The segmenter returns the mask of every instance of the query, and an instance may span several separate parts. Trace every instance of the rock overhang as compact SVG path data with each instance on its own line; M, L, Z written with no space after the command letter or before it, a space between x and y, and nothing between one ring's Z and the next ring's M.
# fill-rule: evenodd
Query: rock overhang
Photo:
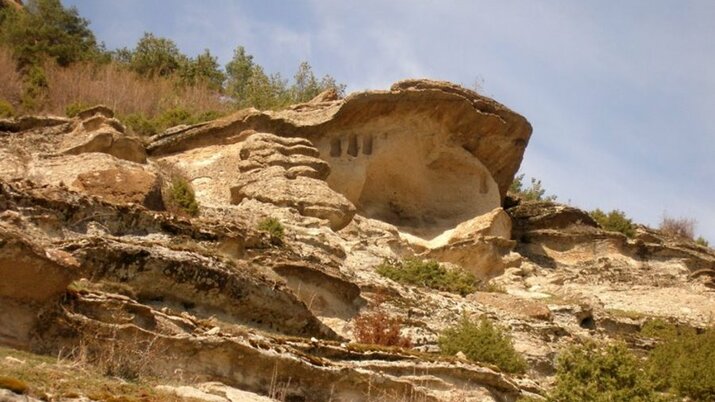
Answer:
M279 111L242 110L228 117L170 134L156 137L148 147L149 155L162 156L205 146L240 143L245 140L246 129L287 137L301 137L309 140L319 152L319 157L330 164L329 186L352 202L360 214L382 220L418 235L432 237L464 221L499 207L518 169L531 134L531 126L525 118L493 100L448 82L425 80L405 80L395 84L388 90L353 93L344 99L310 102Z

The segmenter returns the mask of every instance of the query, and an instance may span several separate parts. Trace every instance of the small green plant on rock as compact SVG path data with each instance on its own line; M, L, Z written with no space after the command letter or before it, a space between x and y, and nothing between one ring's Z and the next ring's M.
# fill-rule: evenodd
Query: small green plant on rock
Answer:
M646 331L642 331L661 340L651 353L648 364L648 372L657 389L663 391L673 392L680 396L690 398L697 401L710 401L715 400L715 329L711 328L699 334L691 328L683 328L667 323L655 323Z
M590 212L591 217L605 230L619 232L630 238L635 235L635 229L631 219L627 218L624 212L616 209L606 213L599 209Z
M465 296L476 291L479 282L474 275L461 269L448 269L434 260L428 260L424 261L417 258L407 258L401 261L385 261L380 265L376 269L379 274L383 276L401 283L432 288L443 291L455 293Z
M175 175L172 180L169 195L170 204L176 212L182 212L192 216L198 215L199 211L199 205L195 198L195 195L190 183L185 179Z
M525 175L516 175L509 189L509 192L527 201L549 201L551 202L556 200L558 196L552 195L546 195L546 190L542 187L541 180L532 177L530 186L526 188L523 182Z
M646 372L641 369L642 363L624 344L620 343L605 346L592 342L581 346L572 347L561 354L558 360L555 386L547 397L547 401L560 402L582 401L599 402L629 402L634 401L647 402L668 400L657 393Z
M440 349L443 354L452 355L462 352L469 360L493 364L505 372L516 373L523 373L527 367L526 363L522 356L514 349L511 337L501 328L495 325L486 318L482 317L477 320L472 320L465 314L456 325L446 329L440 336L438 341Z
M270 217L262 220L258 225L258 229L262 231L267 232L270 236L273 242L278 243L282 243L284 236L285 228L277 218Z
M695 240L696 244L697 244L704 247L708 247L710 246L708 240L701 236L700 236Z
M0 118L6 118L13 117L15 114L15 110L11 103L7 101L3 100L0 100Z
M81 102L75 102L73 103L68 105L65 109L65 114L66 116L71 118L76 116L80 112L88 108L90 106L86 104Z

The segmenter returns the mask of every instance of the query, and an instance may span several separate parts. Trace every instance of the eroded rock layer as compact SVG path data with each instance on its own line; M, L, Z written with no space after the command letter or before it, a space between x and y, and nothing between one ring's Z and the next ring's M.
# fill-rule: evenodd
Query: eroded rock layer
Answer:
M149 140L132 136L105 106L89 109L72 118L39 116L0 121L0 345L58 356L73 363L78 355L162 379L157 389L183 397L225 402L237 399L306 401L509 401L541 395L552 385L556 359L561 350L589 339L626 341L633 349L654 343L638 331L648 320L663 319L702 330L715 313L715 251L690 241L670 238L641 226L633 238L601 229L583 210L553 203L516 201L502 207L502 198L519 164L531 130L525 119L491 100L449 83L410 79L396 84L388 91L364 92L339 100L331 92L281 112L246 110L213 122L173 128ZM464 354L442 357L438 341L443 331L463 317L487 317L508 332L528 367L524 374L507 374L484 362L467 360ZM434 259L448 269L470 271L477 279L466 295L392 280L380 273L382 264L407 258ZM410 339L411 348L360 344L364 318L377 311L383 316L369 325L379 327L394 319L401 324L393 335ZM175 184L186 181L198 200L198 216L176 215ZM12 392L1 391L0 398L16 398ZM26 364L6 358L0 364Z

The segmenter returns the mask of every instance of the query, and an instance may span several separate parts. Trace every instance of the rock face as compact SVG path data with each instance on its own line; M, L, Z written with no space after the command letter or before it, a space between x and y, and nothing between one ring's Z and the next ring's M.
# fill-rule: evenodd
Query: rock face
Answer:
M111 168L103 170L82 173L77 176L74 186L89 194L97 195L109 201L117 203L135 203L143 205L149 209L160 210L164 209L159 178L154 174L143 169L131 168Z
M163 210L160 192L161 182L159 174L154 167L146 165L146 153L140 140L127 135L123 125L113 117L113 112L105 106L98 106L80 112L74 119L51 116L25 117L0 123L0 131L5 130L8 135L0 136L0 178L7 180L29 179L36 183L67 186L73 190L102 197L108 200L121 203L132 202L141 204L152 209Z
M355 207L344 197L330 189L324 180L330 173L329 165L318 157L318 152L308 140L297 138L284 138L269 134L253 134L244 142L240 152L241 161L238 166L241 174L235 187L231 187L231 202L237 204L247 198L279 206L296 208L300 214L326 220L334 231L341 229L349 223L355 213Z
M329 186L353 203L361 215L385 221L421 237L431 238L460 223L498 207L520 163L531 132L531 126L524 118L492 100L450 83L425 80L409 80L394 84L390 91L373 91L353 94L343 100L313 102L279 112L261 112L249 109L217 121L169 135L158 136L148 147L150 154L157 156L187 151L216 144L233 144L243 140L242 131L252 130L308 139L319 151L320 158L329 163L331 172L327 179Z
M78 263L70 254L54 249L46 249L6 222L15 220L19 217L10 211L5 211L0 217L0 270L0 306L0 344L21 348L30 348L38 327L42 323L43 315L51 312L71 281L79 276Z
M118 158L138 163L146 163L146 155L143 145L137 139L129 137L124 134L125 128L119 121L113 118L113 112L106 107L101 106L85 110L78 114L78 121L73 130L64 137L60 153L74 155L93 152L107 153Z
M505 193L520 162L531 131L527 120L494 101L449 83L410 79L396 84L388 91L362 92L340 100L331 92L281 111L244 110L225 118L196 125L176 127L145 141L129 136L107 107L90 108L73 118L38 116L0 121L0 344L55 356L72 349L84 356L111 355L130 370L137 361L150 360L150 374L172 385L158 387L165 392L217 401L247 398L301 401L513 401L543 393L553 382L555 360L561 350L590 338L627 340L637 346L648 342L637 334L644 322L656 316L701 329L715 313L715 251L692 243L668 238L641 226L633 238L601 229L583 210L553 203L505 202ZM491 319L507 330L530 368L522 375L506 374L489 365L464 359L465 354L446 358L437 354L440 333L464 315ZM382 262L410 257L429 259L474 273L479 290L467 296L399 283L379 274ZM415 350L360 344L358 317L377 310L402 323L398 335L410 338ZM169 179L179 176L191 184L200 206L199 217L182 218L164 210ZM259 225L268 217L278 222L272 232Z

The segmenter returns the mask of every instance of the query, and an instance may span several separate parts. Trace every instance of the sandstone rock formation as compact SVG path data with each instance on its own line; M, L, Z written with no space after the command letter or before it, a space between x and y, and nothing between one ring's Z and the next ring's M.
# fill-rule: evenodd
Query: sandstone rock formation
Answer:
M73 130L64 137L60 147L60 154L78 154L94 152L106 153L121 159L139 163L146 163L146 154L143 146L139 140L125 135L125 128L119 121L113 118L113 111L103 106L99 106L82 111L77 115L78 119Z
M73 118L31 117L0 121L0 344L55 356L76 349L84 356L111 356L127 368L150 359L151 375L166 381L161 392L220 401L242 398L314 401L422 400L427 401L513 401L542 394L553 382L555 360L561 350L589 338L624 339L637 347L648 342L637 331L648 320L659 317L701 329L715 312L715 251L690 242L672 240L641 226L633 239L601 229L583 210L550 202L504 202L506 191L520 162L532 128L524 118L490 99L449 83L410 79L396 84L388 91L368 91L339 99L331 92L281 111L244 110L215 121L170 129L146 141L129 136L107 107L90 108ZM511 333L515 349L526 358L529 368L523 375L506 374L491 365L437 354L439 333L463 315L490 318ZM480 279L480 290L466 296L393 281L376 272L381 262L409 257L431 259L472 272ZM358 344L356 317L378 310L403 322L399 335L411 337L413 349ZM192 186L201 209L198 217L184 218L165 211L167 188L174 177L182 177ZM269 217L280 223L284 236L279 243L258 224Z
M80 112L74 119L50 116L21 117L13 120L0 121L0 132L4 131L8 134L0 136L0 178L6 180L29 179L37 183L66 186L74 190L102 197L110 201L122 203L130 202L139 203L149 208L159 210L164 209L160 194L161 178L156 169L146 165L146 153L140 140L127 135L123 125L113 117L113 112L105 106L98 106Z
M341 195L330 189L324 181L330 173L329 165L319 158L318 152L308 140L296 138L284 138L269 134L253 134L243 143L240 153L241 162L238 166L241 174L235 186L231 188L231 202L237 204L247 198L275 205L296 208L301 214L327 220L333 230L340 230L349 223L355 212L354 206Z
M444 82L421 80L409 80L395 84L390 91L374 91L352 94L345 99L304 105L300 108L274 112L245 110L220 120L169 135L159 135L148 147L149 153L155 156L175 154L218 144L234 144L243 140L242 131L251 130L307 139L319 150L320 158L329 163L331 172L327 179L329 186L353 203L361 215L382 220L422 237L433 237L468 219L499 207L509 185L518 168L532 129L525 119L501 105L472 91Z
M20 217L11 211L4 211L0 217L0 269L0 306L0 343L25 349L30 348L39 326L43 324L43 316L51 312L71 281L79 276L78 263L71 255L60 250L45 248L13 226Z

